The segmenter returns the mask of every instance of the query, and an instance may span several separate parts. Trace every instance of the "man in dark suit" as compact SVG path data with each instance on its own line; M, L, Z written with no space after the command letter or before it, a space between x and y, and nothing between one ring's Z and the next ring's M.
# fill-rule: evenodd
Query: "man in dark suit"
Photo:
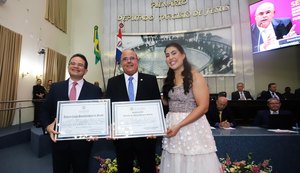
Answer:
M252 40L253 52L258 52L275 48L279 47L278 41L277 40L279 39L292 37L297 35L298 34L294 31L295 25L294 26L289 18L274 18L275 10L274 4L270 2L266 2L261 4L257 7L255 14L255 24L251 25L251 32Z
M261 99L264 100L268 100L270 98L276 98L280 100L283 100L284 99L281 93L277 92L277 84L275 83L269 83L268 86L268 91L265 91L261 93Z
M296 89L295 90L295 95L296 99L300 99L300 88Z
M78 100L99 99L102 97L102 92L100 88L95 86L82 78L87 73L88 63L85 56L81 54L76 54L71 57L69 61L68 70L70 77L68 80L59 82L52 84L49 94L46 97L46 99L42 106L42 109L40 115L41 124L46 130L49 134L53 142L52 145L52 150L53 172L56 173L69 173L71 166L74 173L87 173L91 149L92 147L92 143L85 140L79 140L57 141L55 140L54 135L59 133L55 129L55 121L58 101Z
M236 125L232 111L227 107L228 101L226 97L222 96L218 96L216 102L210 103L208 113L207 111L206 115L211 126L219 128L224 128L235 127Z
M244 83L240 82L238 83L237 84L237 91L233 92L232 92L231 96L231 100L253 100L253 98L250 93L249 91L244 90Z
M35 127L40 127L40 124L38 115L40 110L40 106L41 106L44 100L46 93L46 89L40 84L42 84L42 80L41 79L37 79L36 81L36 85L33 86L33 93L32 91L33 99L32 101L34 105L34 120L33 122Z
M267 104L268 108L267 110L259 110L257 113L254 123L255 126L259 126L261 127L268 128L269 124L269 120L270 116L276 116L276 114L283 114L289 116L291 116L291 112L286 110L282 110L280 109L281 105L281 103L279 99L275 98L271 98L267 100Z
M127 49L122 52L121 59L121 64L124 71L124 74L119 75L109 79L107 87L107 97L111 99L111 102L125 101L150 100L156 99L160 99L160 94L158 86L156 77L151 75L140 73L138 72L138 68L139 60L136 53L132 50ZM155 155L156 139L150 138L140 137L142 138L120 139L114 141L118 163L118 171L121 173L133 173L133 161L136 157L141 167L141 172L146 173L155 173ZM134 95L132 99L129 98L129 93L127 92L129 88L129 78L133 77L132 83L134 87L133 91Z

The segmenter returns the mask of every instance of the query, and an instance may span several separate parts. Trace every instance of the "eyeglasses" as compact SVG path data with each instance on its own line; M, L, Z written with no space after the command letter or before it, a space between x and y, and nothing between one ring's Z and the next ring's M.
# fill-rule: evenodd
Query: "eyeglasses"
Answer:
M81 68L84 68L86 66L84 64L80 63L70 62L69 65L72 66L76 66L76 65Z
M136 60L138 58L132 57L126 57L122 58L123 63L124 62L127 61L128 62Z

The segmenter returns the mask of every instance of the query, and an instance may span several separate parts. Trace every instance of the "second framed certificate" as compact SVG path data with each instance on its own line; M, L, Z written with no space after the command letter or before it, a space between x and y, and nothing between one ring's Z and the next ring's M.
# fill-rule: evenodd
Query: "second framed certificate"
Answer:
M166 132L166 127L164 115L161 100L149 100L145 101L125 102L112 102L112 124L113 122L112 137L115 138L129 138L151 136L164 136Z

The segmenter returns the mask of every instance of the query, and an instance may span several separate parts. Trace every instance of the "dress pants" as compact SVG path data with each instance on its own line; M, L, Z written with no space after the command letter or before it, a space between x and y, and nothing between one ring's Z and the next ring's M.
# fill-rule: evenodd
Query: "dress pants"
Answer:
M88 142L84 140L72 140L68 141L56 141L58 142L52 144L52 149L53 173L69 173L72 166L73 173L88 173L89 169L89 160L93 142Z
M142 173L154 173L156 172L155 165L155 157L156 139L138 138L133 138L129 139L119 139L114 141L115 147L116 147L116 151L118 166L118 172L123 173L132 173L133 171L133 160L137 158Z

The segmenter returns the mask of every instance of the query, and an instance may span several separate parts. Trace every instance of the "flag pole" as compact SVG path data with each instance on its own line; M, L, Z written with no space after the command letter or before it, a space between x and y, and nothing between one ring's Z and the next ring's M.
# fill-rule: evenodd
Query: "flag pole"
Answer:
M117 61L115 61L114 70L114 76L116 76L116 71Z
M106 85L105 81L103 68L102 61L100 58L100 63L101 67L102 77L104 88L105 91L106 89Z
M122 29L124 26L123 22L120 22L118 26L119 26L118 28L118 32L117 39L118 39L116 51L116 55L115 59L116 58L114 70L114 76L116 75L116 71L117 65L120 65L121 56L123 48L122 41Z
M102 79L104 87L104 91L106 89L106 85L105 81L103 68L101 55L99 43L98 32L98 27L96 24L94 27L94 40L93 38L94 44L94 48L95 60L95 64L96 64L100 61L102 75Z

